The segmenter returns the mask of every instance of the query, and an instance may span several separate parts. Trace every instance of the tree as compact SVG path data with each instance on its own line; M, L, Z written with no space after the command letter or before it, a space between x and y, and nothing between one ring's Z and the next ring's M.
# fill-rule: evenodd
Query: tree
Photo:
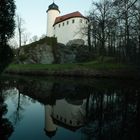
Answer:
M8 110L7 109L7 105L4 103L5 97L2 91L2 85L0 81L0 138L3 140L8 140L9 136L10 137L14 130L12 123L6 118L5 119L5 114L6 114Z
M39 36L35 35L31 38L31 42L35 42L38 41L38 37Z
M18 38L18 43L19 41L18 46L19 47L16 52L16 57L17 61L16 59L17 63L19 61L19 57L20 49L22 45L22 36L24 29L23 28L23 24L24 20L18 15L16 15L16 23Z
M24 31L22 39L23 41L23 45L26 45L29 40L30 34L31 33L25 32Z
M133 8L134 18L135 16L134 29L133 27L135 34L135 39L137 42L137 51L138 49L137 53L138 51L137 58L137 62L140 63L140 1L139 1L136 3L135 4Z
M23 25L24 21L18 14L16 17L17 18L16 23L17 21L16 25L17 24L18 35L19 39L19 49L21 47L22 43L22 35L24 31Z
M107 47L107 43L109 27L111 21L113 16L112 12L113 6L111 2L112 1L106 0L101 0L98 2L93 2L93 10L91 12L89 16L90 18L91 24L90 22L92 29L91 27L92 33L89 34L92 35L92 42L93 40L96 44L95 45L96 47L98 43L98 50L99 56L102 56L101 58L102 58L101 60L103 60L103 57L104 56L106 55L106 51L105 51Z
M128 62L135 63L137 58L136 59L137 53L137 44L136 39L137 41L136 33L138 29L136 26L138 22L136 19L136 10L135 5L140 1L136 0L115 0L114 3L115 8L116 6L116 11L117 17L116 15L116 20L118 23L118 28L117 32L118 38L121 38L118 40L119 44L118 47L120 48L119 52L122 60L128 63Z
M8 44L8 40L14 35L15 23L14 18L15 14L15 10L16 6L15 5L14 0L0 0L0 72L2 72L7 65L11 62L13 56L12 51Z
M93 2L93 8L89 15L89 27L86 34L88 36L89 40L89 45L93 47L94 52L96 56L100 56L101 60L103 61L103 56L109 56L113 57L120 62L130 63L134 63L138 62L139 64L140 52L140 5L140 1L136 0L111 0L113 1L107 0L100 0L96 2Z

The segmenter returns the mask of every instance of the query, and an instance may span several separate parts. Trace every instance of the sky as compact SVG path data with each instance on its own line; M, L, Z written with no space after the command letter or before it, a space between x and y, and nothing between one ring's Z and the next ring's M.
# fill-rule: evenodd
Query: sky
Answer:
M24 24L23 25L25 29L26 32L30 33L31 36L35 36L36 35L39 37L41 37L41 35L46 34L46 30L47 16L46 10L47 10L49 5L52 4L53 0L15 0L16 8L16 13L24 20ZM83 15L87 15L88 11L92 8L91 7L92 0L54 0L57 5L59 6L59 11L60 9L61 13L60 15L62 15L77 11L81 12Z

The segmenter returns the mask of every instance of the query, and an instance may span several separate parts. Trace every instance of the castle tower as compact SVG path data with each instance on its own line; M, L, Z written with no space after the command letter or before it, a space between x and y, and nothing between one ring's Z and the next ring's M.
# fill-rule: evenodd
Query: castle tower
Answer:
M49 6L47 12L46 10L47 14L47 36L50 37L54 36L53 29L54 28L53 25L55 21L56 17L58 17L60 12L59 9L59 8L54 2L50 5Z
M45 105L45 128L44 129L47 136L51 137L55 135L56 133L57 127L54 123L52 117L52 113L53 109L52 111L52 106L49 105Z

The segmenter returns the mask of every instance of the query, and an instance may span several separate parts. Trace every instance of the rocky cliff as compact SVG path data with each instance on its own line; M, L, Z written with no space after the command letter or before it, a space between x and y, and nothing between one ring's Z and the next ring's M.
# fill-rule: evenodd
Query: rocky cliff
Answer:
M18 59L20 63L29 64L33 64L37 63L44 64L50 64L54 63L55 59L54 49L56 45L57 41L56 42L56 38L50 38L46 37L38 41L25 46L23 46L19 49L18 54Z
M84 46L84 42L81 40L75 40L71 41L66 45L58 43L57 42L56 38L52 38L46 37L38 41L25 46L22 46L19 50L17 54L19 62L19 63L28 64L37 64L35 63L43 64L62 63L71 63L87 61L91 59L93 57L87 46Z

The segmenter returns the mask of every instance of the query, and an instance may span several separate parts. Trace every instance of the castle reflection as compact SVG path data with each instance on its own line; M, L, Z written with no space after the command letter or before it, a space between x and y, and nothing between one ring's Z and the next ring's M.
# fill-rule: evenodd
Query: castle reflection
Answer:
M74 103L66 100L67 99L59 99L61 100L56 100L56 101L55 105L45 105L45 130L47 135L51 135L52 133L56 132L57 128L57 125L60 125L66 128L74 131L75 130L82 126L84 124L86 112L85 109L86 99L81 100Z
M38 119L38 125L40 125L39 132L37 127L29 129L31 130L36 129L36 133L40 133L44 135L44 139L41 136L42 140L47 139L46 138L46 135L50 137L55 136L54 139L57 139L57 136L61 134L62 137L66 131L71 135L73 135L79 131L87 137L83 140L91 139L100 140L116 140L120 139L127 140L139 140L139 128L140 120L139 122L140 114L140 90L138 82L134 83L126 81L113 82L111 81L96 81L89 85L88 80L87 84L83 83L78 84L73 82L63 83L65 82L59 81L52 82L45 80L24 80L20 79L15 81L10 81L5 82L3 88L1 84L3 91L10 90L5 94L7 99L13 97L16 104L16 108L14 113L15 119L21 121L28 118L24 117L31 112L31 116L35 112L43 116ZM35 102L41 104L41 110L43 105L43 109L41 112L35 105L35 109L26 112L26 110L29 106L25 106L25 102L29 102L33 105ZM29 117L27 122L36 119L36 117ZM1 103L4 105L4 101L2 99ZM78 140L82 140L79 137ZM21 125L25 126L24 124Z

